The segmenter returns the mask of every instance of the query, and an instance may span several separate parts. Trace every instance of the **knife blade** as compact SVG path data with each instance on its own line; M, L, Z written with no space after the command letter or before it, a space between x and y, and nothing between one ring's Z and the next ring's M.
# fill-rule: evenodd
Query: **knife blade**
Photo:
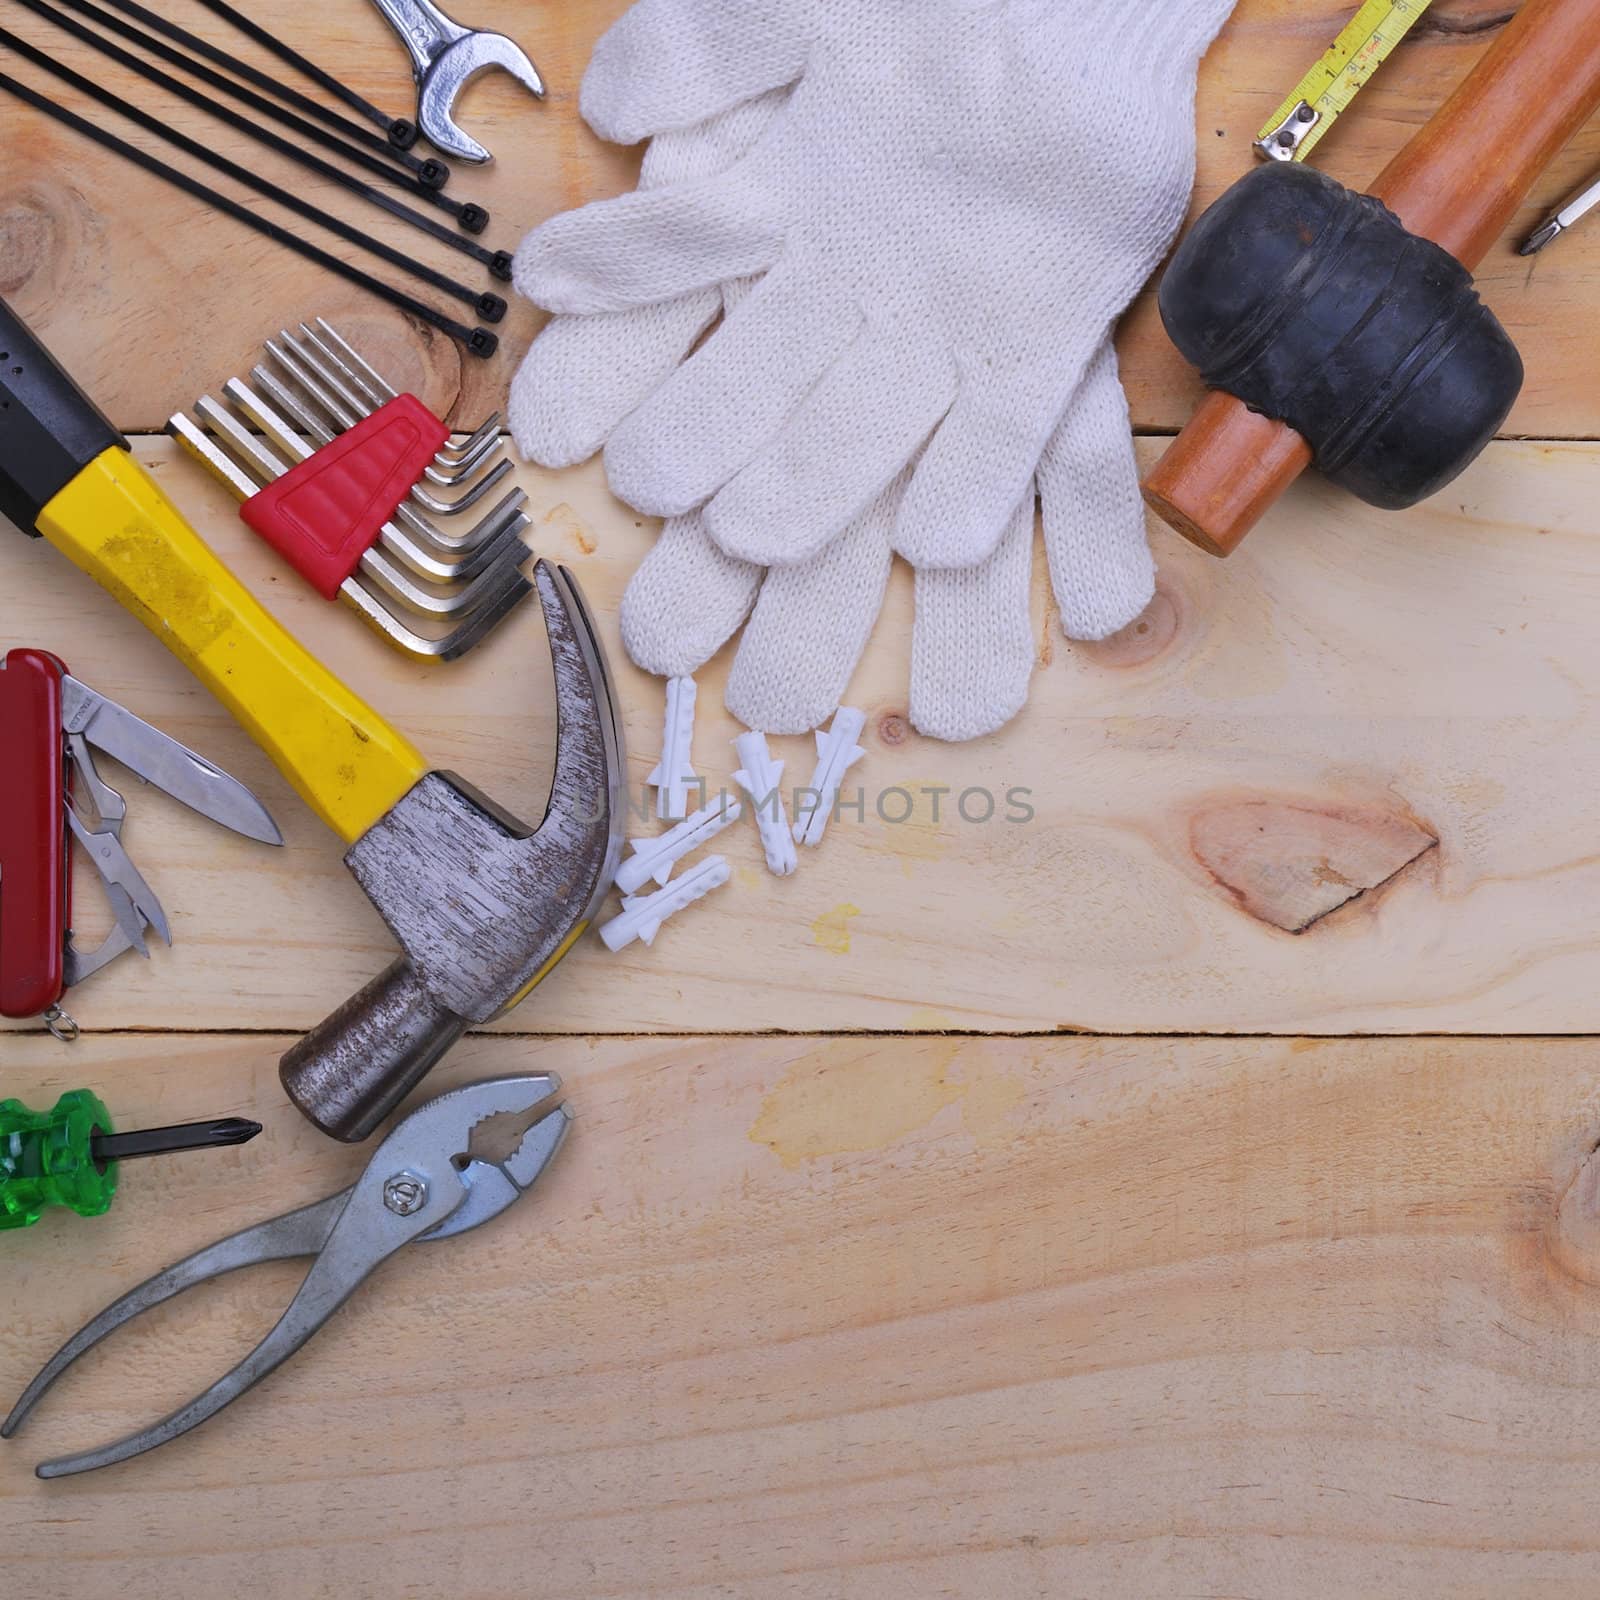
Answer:
M194 811L246 837L272 845L282 845L282 836L267 810L245 786L203 757L67 674L62 680L64 732L82 734L90 743Z

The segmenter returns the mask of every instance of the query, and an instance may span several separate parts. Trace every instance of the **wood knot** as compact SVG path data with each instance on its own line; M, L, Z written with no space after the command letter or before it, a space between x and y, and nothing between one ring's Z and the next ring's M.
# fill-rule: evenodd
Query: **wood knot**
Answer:
M1287 932L1302 934L1345 905L1383 888L1438 845L1438 837L1407 814L1382 808L1253 799L1215 803L1194 815L1189 828L1193 856L1216 883L1250 916Z
M81 190L54 174L71 172L79 158L77 146L58 145L56 130L45 128L29 136L27 173L8 186L0 186L0 295L11 297L27 290L34 309L65 294L74 305L103 289L108 224Z
M879 719L877 730L880 741L889 746L903 745L910 736L909 724L904 716L898 713L887 713Z
M1103 640L1078 643L1074 649L1094 665L1114 669L1129 669L1146 665L1167 651L1179 634L1181 613L1175 594L1160 584L1147 609L1123 629Z
M1600 1286L1600 1148L1588 1156L1559 1202L1550 1239L1551 1255L1562 1269L1572 1277L1584 1283Z
M9 197L0 211L0 295L14 296L34 278L49 268L60 250L58 218L54 210L34 193Z

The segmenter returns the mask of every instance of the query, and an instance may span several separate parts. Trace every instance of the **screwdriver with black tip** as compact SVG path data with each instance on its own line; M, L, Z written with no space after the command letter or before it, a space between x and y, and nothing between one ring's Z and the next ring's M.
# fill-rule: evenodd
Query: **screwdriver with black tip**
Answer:
M66 1091L49 1112L34 1112L17 1099L0 1100L0 1231L31 1226L52 1206L61 1206L87 1218L108 1211L117 1187L119 1161L147 1156L244 1144L263 1131L259 1123L238 1117L117 1133L105 1106L89 1089Z
M1600 203L1600 181L1594 181L1572 196L1538 228L1521 247L1519 253L1525 257L1535 255L1551 244L1564 233L1579 222Z

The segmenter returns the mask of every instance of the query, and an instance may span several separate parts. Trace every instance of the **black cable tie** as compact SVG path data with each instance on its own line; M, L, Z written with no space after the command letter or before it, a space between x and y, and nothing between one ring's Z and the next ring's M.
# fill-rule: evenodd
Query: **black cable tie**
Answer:
M493 276L509 282L509 265L501 264L506 252L495 252L462 237L256 122L127 51L41 0L18 0L24 7L155 85L323 177L346 188L488 267ZM461 225L476 235L487 223L490 215L479 206L461 204L425 191L424 196L447 210L456 210ZM380 175L412 192L417 192L402 175L377 163ZM78 0L78 4L92 13L98 8ZM164 50L158 41L150 40L149 48ZM364 152L353 151L366 164Z
M202 5L333 95L384 132L385 139L398 150L409 150L416 142L419 131L415 123L407 118L392 117L340 80L224 0L199 0Z
M463 215L486 216L481 207L470 207L446 197L416 174L408 173L368 150L352 144L204 65L125 19L109 13L88 0L62 0L70 10L87 17L110 32L178 68L246 106L384 180L426 200L457 217L462 226L474 231ZM110 42L37 0L17 0L22 5L105 53ZM152 80L153 66L137 57L119 56L133 70ZM259 124L246 122L240 125L259 138ZM196 92L185 85L172 90L186 98ZM162 79L168 88L176 80Z
M242 166L158 119L0 26L0 41L19 55L169 143L360 248L473 308L476 314L491 324L501 322L506 312L506 301L494 293L481 293L389 245Z
M498 337L487 329L466 326L423 302L310 243L179 170L101 128L8 75L0 73L0 88L163 180L396 307L461 342L474 355L487 360L498 349Z
M441 160L418 158L317 101L294 90L258 68L134 0L108 0L125 17L132 18L193 53L204 57L304 113L317 119L355 143L364 144L415 172L421 181L431 187L444 187L451 171Z

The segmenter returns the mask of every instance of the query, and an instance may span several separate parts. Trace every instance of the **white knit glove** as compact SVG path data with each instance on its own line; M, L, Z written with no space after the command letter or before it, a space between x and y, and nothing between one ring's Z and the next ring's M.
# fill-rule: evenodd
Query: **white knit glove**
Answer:
M727 702L740 721L770 733L799 733L822 724L840 703L878 614L890 568L891 535L904 475L846 532L810 561L773 570L763 585L763 569L726 555L709 539L698 511L671 520L625 594L621 621L629 652L644 669L666 677L694 674L750 618L729 678ZM743 282L628 312L553 319L525 361L512 387L510 424L524 453L551 466L570 465L593 454L621 421L678 365L712 319L747 295L752 284ZM975 569L923 573L918 580L909 714L920 731L948 739L975 737L1003 725L1023 704L1036 653L1029 611L1034 501L1026 494L994 555ZM1039 472L1046 534L1063 626L1077 634L1096 603L1077 581L1104 564L1073 562L1076 493L1114 510L1101 528L1137 530L1125 543L1135 571L1129 589L1137 611L1147 599L1153 575L1145 545L1125 407L1109 343L1077 399L1074 413L1048 446ZM640 186L657 186L726 169L753 144L786 97L773 93L693 129L660 135L646 154Z
M904 474L821 553L804 562L764 570L725 553L707 533L700 511L670 519L626 590L621 613L623 640L636 664L663 677L693 675L743 625L725 701L739 721L772 734L797 734L822 725L842 701L881 607L892 561L892 533L905 480ZM1031 613L1035 501L1031 484L990 556L971 568L917 571L908 715L919 732L948 741L976 738L1004 726L1024 705L1038 650ZM1139 527L1145 594L1130 615L1142 610L1153 587L1126 404L1109 343L1040 463L1038 487L1044 511L1045 543L1064 624L1089 601L1069 560L1082 542L1066 539L1085 493L1121 510L1112 523ZM574 346L603 319L591 318L561 324Z
M793 91L755 147L727 172L637 193L552 220L523 245L518 284L548 309L586 315L665 305L747 276L762 280L713 337L614 430L606 451L613 488L639 509L671 517L704 505L705 530L726 553L761 565L802 562L855 522L905 469L913 467L893 524L892 544L921 569L973 566L989 558L1012 523L1044 451L1122 310L1162 257L1187 205L1192 176L1194 67L1233 0L641 0L597 45L584 88L584 114L602 135L626 141L700 122L788 84ZM1108 633L1138 610L1128 580L1144 566L1142 520L1113 544L1130 571L1107 570L1081 586L1094 605L1084 629ZM1088 504L1073 523L1107 546L1097 507Z

